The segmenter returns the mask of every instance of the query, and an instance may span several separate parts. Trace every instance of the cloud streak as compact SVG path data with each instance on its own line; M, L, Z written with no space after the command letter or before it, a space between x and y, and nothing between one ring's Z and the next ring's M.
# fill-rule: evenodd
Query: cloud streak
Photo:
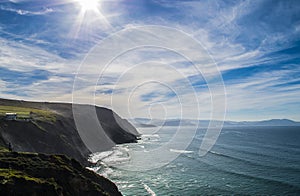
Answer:
M0 10L6 11L13 12L20 15L25 15L26 17L26 15L30 16L39 15L43 15L48 14L53 12L55 11L51 8L46 8L42 10L38 11L33 11L18 9L10 8L2 6L0 6Z

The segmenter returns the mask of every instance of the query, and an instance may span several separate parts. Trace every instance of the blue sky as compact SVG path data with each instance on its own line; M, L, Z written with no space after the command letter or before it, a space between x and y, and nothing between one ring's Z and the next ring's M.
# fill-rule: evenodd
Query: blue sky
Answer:
M54 0L50 1L38 0L0 0L0 97L29 100L71 102L73 86L77 71L84 58L93 47L112 34L125 29L145 25L160 25L174 28L184 32L199 42L213 58L223 78L226 91L226 120L257 120L275 118L288 118L300 121L300 4L298 0L264 1L172 0L99 0L96 9L84 9L78 0ZM209 118L211 113L211 97L204 78L192 68L192 63L172 51L156 48L143 48L128 52L113 61L97 84L84 79L80 84L80 93L82 102L86 102L84 96L95 96L95 103L112 108L125 117L158 117L178 118L182 116L180 107L195 108L195 102L199 103L201 113L200 118L205 119ZM96 68L88 73L92 77L100 77ZM197 99L192 101L190 87L194 89ZM181 102L178 95L183 96L186 103ZM179 45L186 46L186 43L176 40ZM144 84L148 79L153 81ZM186 117L194 117L187 113Z

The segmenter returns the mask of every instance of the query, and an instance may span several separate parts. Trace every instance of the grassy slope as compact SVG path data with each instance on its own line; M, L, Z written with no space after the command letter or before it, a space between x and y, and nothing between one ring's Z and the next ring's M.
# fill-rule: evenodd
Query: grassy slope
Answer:
M78 162L73 159L70 159L63 155L49 155L33 153L25 153L9 152L3 147L0 151L0 195L77 195L121 195L116 186L108 180L82 167Z

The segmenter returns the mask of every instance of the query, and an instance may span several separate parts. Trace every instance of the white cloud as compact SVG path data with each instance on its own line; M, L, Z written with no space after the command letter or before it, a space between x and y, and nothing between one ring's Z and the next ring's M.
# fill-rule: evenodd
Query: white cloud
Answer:
M38 11L32 11L19 9L15 9L2 6L0 6L0 10L8 11L18 13L16 14L23 15L43 15L54 12L55 11L51 8L46 8L42 10ZM11 1L15 3L17 2Z
M36 46L27 45L21 42L15 41L10 41L6 39L0 38L0 66L16 71L30 71L34 70L39 69L50 71L56 73L64 73L68 74L72 73L76 70L75 66L79 64L79 61L73 60L75 61L66 60L56 55L46 51Z

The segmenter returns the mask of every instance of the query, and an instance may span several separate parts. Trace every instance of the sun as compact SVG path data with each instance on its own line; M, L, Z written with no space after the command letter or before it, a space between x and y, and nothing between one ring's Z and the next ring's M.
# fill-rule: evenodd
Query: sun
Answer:
M79 34L83 29L85 33L91 30L92 29L100 24L103 29L111 29L112 27L108 20L103 11L104 9L101 4L105 1L103 0L70 0L70 2L75 3L79 10L78 14L75 21L74 20L74 25L69 35L75 39L78 38ZM93 25L97 23L98 25Z
M99 1L100 0L76 0L79 4L80 5L83 12L92 11L98 11Z

